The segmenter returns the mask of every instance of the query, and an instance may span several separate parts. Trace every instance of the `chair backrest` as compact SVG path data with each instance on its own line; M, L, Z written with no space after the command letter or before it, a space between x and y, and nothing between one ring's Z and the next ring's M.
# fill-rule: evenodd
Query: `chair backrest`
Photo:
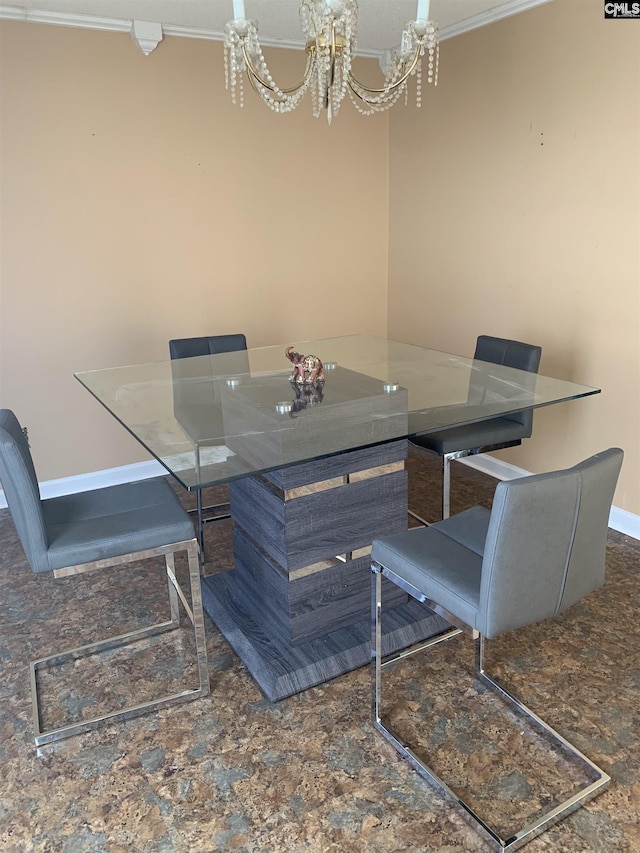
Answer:
M172 364L174 412L180 422L184 407L199 406L209 406L218 401L218 386L214 379L213 366L210 359L197 357L214 355L242 353L241 356L229 355L227 359L217 360L216 371L225 374L241 374L249 371L245 334L228 334L169 340L169 347ZM194 362L185 362L181 360L199 358Z
M196 337L170 340L169 345L171 359L177 359L245 350L247 349L245 334L227 334L221 335Z
M26 555L31 567L35 571L42 571L48 569L46 555L48 544L37 477L27 440L21 426L13 412L7 409L0 409L0 478L10 512Z
M485 335L479 335L477 340L474 359L506 366L536 374L539 368L542 350L540 346L528 344L518 341ZM529 436L531 435L533 426L533 410L530 409L503 416L527 427Z
M603 584L609 513L623 457L622 449L612 448L589 458L570 469L535 475L499 483L495 492L483 557L478 630L489 638L509 630L549 618L561 612Z

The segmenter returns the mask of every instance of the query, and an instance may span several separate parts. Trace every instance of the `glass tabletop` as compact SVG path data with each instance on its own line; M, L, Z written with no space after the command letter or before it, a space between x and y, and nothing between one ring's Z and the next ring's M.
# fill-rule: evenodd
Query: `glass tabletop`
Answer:
M285 344L237 352L81 372L75 378L189 491L332 455L599 393L600 389L364 334L294 343L295 353L318 357L323 363L324 381L302 385L290 380L294 366L285 355Z

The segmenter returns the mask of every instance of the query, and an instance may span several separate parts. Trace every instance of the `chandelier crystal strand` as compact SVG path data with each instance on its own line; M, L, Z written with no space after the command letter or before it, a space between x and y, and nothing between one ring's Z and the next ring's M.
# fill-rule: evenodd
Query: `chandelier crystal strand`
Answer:
M365 116L369 116L377 112L382 112L387 110L394 105L406 89L406 86L395 89L390 98L380 105L369 101L365 101L357 96L351 87L349 91L351 100L354 106L359 113Z
M230 91L233 103L244 103L244 77L245 73L253 89L272 110L282 113L295 110L310 89L313 115L317 118L325 109L329 123L337 116L347 92L359 113L366 115L390 109L403 93L407 104L409 78L416 77L416 105L420 108L422 97L422 61L426 54L428 83L437 85L439 57L437 24L428 19L428 0L418 0L417 20L407 23L403 31L400 48L394 52L381 88L371 88L359 82L352 73L351 64L357 50L357 0L303 0L300 7L301 27L306 38L307 64L302 81L296 86L284 90L278 87L270 73L259 42L257 22L244 19L244 0L233 0L234 18L225 26L225 85Z
M427 26L425 40L425 44L428 54L428 71L427 78L428 82L436 86L438 81L439 52L439 42L437 25L432 22L427 22Z

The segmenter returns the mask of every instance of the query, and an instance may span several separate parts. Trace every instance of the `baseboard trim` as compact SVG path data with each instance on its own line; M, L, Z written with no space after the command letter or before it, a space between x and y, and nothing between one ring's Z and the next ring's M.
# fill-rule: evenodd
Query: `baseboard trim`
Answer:
M168 473L160 463L154 460L78 475L47 481L40 482L40 491L42 500L67 494L72 494L113 485L165 475ZM6 508L7 504L4 491L0 490L0 508Z
M66 494L78 493L89 490L153 477L166 475L167 471L158 461L149 461L43 482L40 485L41 498L45 499ZM507 480L529 475L531 472L486 454L481 454L459 460L460 462L499 480ZM640 516L634 514L614 506L610 511L609 526L613 529L640 541ZM0 509L7 507L4 491L0 490Z
M491 456L490 454L478 454L478 455L462 458L460 462L500 480L509 480L524 476L528 476L531 472ZM633 538L640 540L640 516L614 506L610 510L609 527Z

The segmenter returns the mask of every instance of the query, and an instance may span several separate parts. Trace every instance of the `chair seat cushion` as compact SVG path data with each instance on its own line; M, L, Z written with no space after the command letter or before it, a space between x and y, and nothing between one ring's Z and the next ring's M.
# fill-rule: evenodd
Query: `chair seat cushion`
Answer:
M428 527L416 528L406 532L375 540L372 546L372 560L391 571L417 590L426 598L436 602L465 624L475 627L479 605L481 573L484 549L490 514L484 507L474 507Z
M169 483L161 477L53 498L42 501L43 512L48 542L47 556L50 570L116 557L194 538L194 530L192 522Z
M453 452L493 446L508 442L518 441L531 435L531 427L506 418L495 418L490 420L455 427L411 438L413 444L432 450L442 455Z

